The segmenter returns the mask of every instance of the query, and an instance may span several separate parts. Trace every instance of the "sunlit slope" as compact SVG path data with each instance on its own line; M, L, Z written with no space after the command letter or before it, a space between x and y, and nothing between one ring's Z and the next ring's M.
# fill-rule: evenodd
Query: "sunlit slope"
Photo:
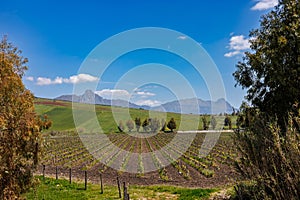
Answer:
M160 120L165 119L170 120L168 119L174 118L176 122L177 126L176 130L193 130L202 129L202 123L201 116L188 114L184 115L181 115L177 113L167 113L130 108L116 107L97 105L93 106L85 104L78 104L73 105L77 118L77 122L76 125L80 128L77 130L84 132L100 132L99 125L100 125L102 132L107 133L118 132L118 125L121 120L125 127L125 131L127 131L126 122L131 118L133 121L138 116L142 122L147 118L156 118ZM53 100L37 98L35 101L35 110L40 115L46 114L52 120L53 124L50 130L55 130L59 131L66 130L71 130L75 128L75 124L73 116L72 106L71 102ZM218 119L217 129L222 126L223 122L222 119ZM209 116L205 117L209 120ZM96 116L96 119L91 117Z

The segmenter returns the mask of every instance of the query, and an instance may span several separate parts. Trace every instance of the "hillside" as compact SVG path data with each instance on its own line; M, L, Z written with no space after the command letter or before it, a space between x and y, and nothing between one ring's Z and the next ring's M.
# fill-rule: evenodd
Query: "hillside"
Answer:
M72 109L72 102L66 101L46 99L36 98L35 101L35 109L38 114L42 115L46 114L54 122L50 130L54 130L58 131L63 130L72 130L75 128ZM142 109L130 108L129 111L132 120L136 118L136 117L141 118L142 121L147 118L157 118L160 120L164 118L168 121L172 118L174 118L177 124L177 130L193 130L197 129L201 130L203 128L202 123L201 116L197 115L187 114L182 115L177 113L173 113L167 112L167 113L156 111L152 111ZM106 105L95 105L96 115L98 119L99 123L101 127L105 133L111 133L118 132L118 125L119 121L115 121L112 111L112 107ZM78 103L76 108L80 109L82 118L84 118L90 113L87 113L86 109L88 105L86 104ZM128 109L124 107L113 107L114 109L113 111L119 113L119 117L122 117L122 114L128 112ZM223 126L223 116L219 116L217 119L218 123L217 128ZM128 119L127 117L120 118L123 122L125 124ZM86 119L85 125L89 125L89 119ZM195 127L195 122L197 123L199 121L198 127ZM182 119L184 123L179 124ZM235 118L231 119L234 123ZM209 121L209 116L206 116L208 119Z

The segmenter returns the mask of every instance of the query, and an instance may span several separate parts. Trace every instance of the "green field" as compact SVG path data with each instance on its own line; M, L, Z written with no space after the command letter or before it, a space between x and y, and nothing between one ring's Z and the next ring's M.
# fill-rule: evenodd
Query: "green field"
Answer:
M72 111L72 103L63 101L56 101L45 99L36 99L35 104L35 111L40 115L46 114L54 122L50 130L60 131L65 130L74 130L75 126ZM137 117L141 118L142 121L147 118L155 117L160 120L164 118L167 122L172 118L174 118L177 124L177 130L203 130L203 126L201 118L203 116L197 115L187 114L183 115L176 113L165 113L153 111L144 110L140 109L129 109L131 120L133 120ZM95 108L97 118L99 123L104 133L113 133L118 132L118 128L117 128L119 121L116 122L112 113L112 109L110 106L96 105ZM86 126L90 130L97 130L97 126L95 126L93 122L86 116L89 116L91 111L89 111L89 105L83 104L75 104L74 109L76 112L80 112L80 117L84 118L83 119L84 123L80 124L84 132ZM126 121L130 118L122 116L129 110L126 108L118 107L114 107L113 111L115 115L117 115L120 120L121 119L125 125ZM217 125L216 129L222 128L224 123L224 116L215 116L217 120ZM235 128L236 116L231 116L233 128ZM210 121L210 115L205 115L208 121ZM226 129L229 127L223 127Z

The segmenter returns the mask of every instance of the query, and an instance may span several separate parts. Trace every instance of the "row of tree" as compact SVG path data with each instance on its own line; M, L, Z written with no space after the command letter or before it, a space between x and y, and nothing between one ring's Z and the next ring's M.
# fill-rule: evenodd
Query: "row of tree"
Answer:
M133 128L135 127L137 132L140 132L141 126L143 130L143 132L149 132L154 133L158 131L159 130L164 132L168 131L166 130L166 126L172 133L176 128L176 123L174 118L171 118L166 124L166 122L163 118L160 122L160 120L156 118L147 118L142 121L141 118L136 117L134 121L132 120L128 120L126 121L126 125L128 129L129 133L130 132L135 129ZM118 129L120 132L124 132L125 128L123 121L120 121L118 125Z
M203 130L208 130L211 125L211 127L214 131L215 130L217 125L217 121L215 117L216 116L211 116L210 121L206 119L208 118L204 116L200 119L202 120ZM232 126L231 117L228 115L227 114L224 120L224 126L229 127L227 128L232 129Z
M153 133L158 131L159 130L164 132L168 131L165 129L168 128L172 133L175 128L176 130L176 121L172 117L166 124L166 122L163 118L160 122L160 120L156 118L147 118L142 121L141 118L136 117L134 121L132 120L127 120L125 124L122 122L124 121L120 121L118 125L118 129L121 133L125 131L125 125L130 133L135 128L136 128L136 132L140 132L141 127L143 130L143 132L151 132ZM203 130L208 130L210 126L213 130L215 129L217 125L217 121L215 117L213 116L212 115L209 121L206 116L202 116L202 119L201 117L202 122ZM230 129L232 129L232 124L230 116L227 115L224 120L224 126L226 126Z

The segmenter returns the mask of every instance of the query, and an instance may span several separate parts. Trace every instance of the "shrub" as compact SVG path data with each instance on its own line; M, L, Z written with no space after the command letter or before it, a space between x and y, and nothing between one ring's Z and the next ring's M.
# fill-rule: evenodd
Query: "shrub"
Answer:
M300 153L300 134L299 130L300 120L299 115L289 118L288 124L284 133L280 130L276 120L270 119L261 113L257 118L253 125L248 128L243 132L237 131L235 133L235 143L236 143L241 156L235 163L238 171L244 178L254 180L256 185L249 187L238 185L238 195L245 200L244 196L250 193L253 195L252 199L265 199L300 199L300 161L299 157ZM262 191L259 193L255 191Z

